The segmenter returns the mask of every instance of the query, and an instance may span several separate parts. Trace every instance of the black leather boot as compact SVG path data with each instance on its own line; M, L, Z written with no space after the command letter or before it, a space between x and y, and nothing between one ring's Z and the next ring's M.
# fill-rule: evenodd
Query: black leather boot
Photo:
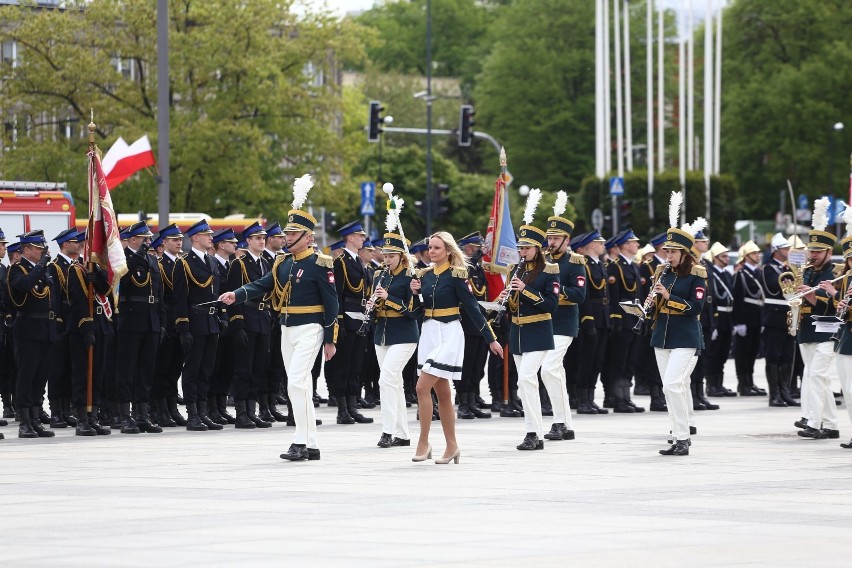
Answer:
M210 421L218 425L223 426L228 424L227 420L218 414L217 400L215 395L208 395L207 402L205 407L206 411L204 414L210 419Z
M208 405L206 401L202 401L197 403L197 408L199 419L206 425L209 430L223 430L223 425L215 422L211 419L208 413L209 411Z
M201 420L196 403L186 403L187 415L187 420L186 429L189 431L206 431L209 429L205 422Z
M793 379L790 366L784 365L778 367L778 374L780 398L784 401L787 406L796 407L800 407L801 403L794 398L791 391L790 386Z
M261 394L258 401L259 405L259 410L258 417L262 420L266 422L271 423L275 422L275 418L271 415L268 402L270 396L274 397L276 395L265 394Z
M458 392L458 400L457 419L474 419L475 417L468 407L469 401L467 392Z
M779 379L779 369L778 365L766 363L766 374L769 391L769 400L768 405L771 407L787 407L786 402L781 397Z
M491 419L491 414L482 411L478 403L476 394L472 392L468 394L468 408L475 418L482 419Z
M748 376L749 385L750 389L754 392L759 396L767 396L767 391L763 389L758 387L754 384L753 375Z
M356 410L356 396L346 396L346 402L350 416L354 419L355 422L363 424L373 423L374 422L373 418L369 418L362 415Z
M161 427L155 425L150 422L148 403L143 403L142 402L134 404L135 416L135 420L140 431L147 433L162 433L163 431Z
M695 388L693 394L694 400L698 400L705 408L705 410L717 410L720 408L719 405L714 404L705 398L704 391L704 387L703 380L694 382L694 386Z
M629 384L623 388L623 397L627 404L633 408L635 413L640 413L645 412L645 408L639 406L634 403L631 399L630 393L631 389Z
M139 434L140 430L131 415L131 403L122 403L119 405L120 427L121 434Z
M157 401L158 417L158 425L167 428L177 427L178 425L176 421L172 417L169 410L169 403L168 399L162 398Z
M598 414L597 409L591 405L591 397L592 389L584 388L577 388L578 398L577 414L581 414L594 415Z
M682 456L689 455L689 440L676 440L671 447L665 450L661 450L658 452L662 455L669 455Z
M50 416L50 420L49 422L50 428L66 428L68 425L62 417L62 413L63 403L61 399L54 400L49 400Z
M727 396L724 390L721 386L721 376L717 375L707 375L706 380L706 397L723 397Z
M227 409L228 397L227 395L219 395L216 397L217 409L218 413L222 418L226 420L227 424L233 425L236 421L235 417L228 413Z
M44 429L41 420L41 415L44 410L40 407L32 407L30 410L31 424L33 429L37 433L38 437L55 437L55 432Z
M573 430L568 430L564 423L554 423L548 433L544 435L544 438L548 440L575 440L575 434Z
M256 429L257 427L256 423L248 416L247 406L247 402L243 400L235 400L235 408L236 416L234 425L236 429Z
M510 394L509 401L513 408L517 410L523 414L524 409L521 401L518 395L518 389L510 389Z
M92 412L88 414L88 420L90 425L97 435L111 435L111 430L109 426L102 426L100 423L98 418L100 409L98 405L94 405L92 408Z
M18 409L19 423L18 438L39 438L38 433L33 429L28 408L21 408L23 409Z
M3 393L1 399L2 397L2 405L3 407L2 418L6 419L15 417L15 413L14 408L11 401L12 398L11 393Z
M382 433L380 439L377 444L378 447L385 448L391 447L391 444L394 437L390 434L386 433Z
M287 422L288 417L281 413L277 408L277 397L271 395L268 400L269 412L273 419L278 422ZM285 404L287 403L285 400Z
M345 396L336 396L335 398L337 410L337 424L349 425L355 423L354 418L350 414L347 407L347 400Z
M578 406L578 392L576 384L572 383L567 385L567 389L569 398L569 408L573 410L577 410Z
M609 410L601 407L596 404L594 400L595 388L590 389L590 394L589 398L591 406L596 410L598 414L608 414Z
M305 445L301 444L291 444L291 445L287 452L280 455L280 458L290 461L300 461L309 459L308 451Z
M117 428L120 429L123 425L121 416L120 403L116 402L109 402L108 406L110 410L110 427L113 429Z
M536 433L527 433L522 443L517 446L518 450L526 451L543 450L544 446L543 441L539 439Z
M610 397L612 404L613 412L618 413L635 413L634 407L629 404L629 387L625 388L614 385L610 387Z
M96 436L97 434L89 422L85 406L79 408L78 406L76 415L77 419L75 434L77 436Z
M179 426L187 426L187 419L182 415L178 409L178 401L177 397L169 397L168 400L168 412L173 421Z
M653 412L666 412L668 411L665 397L660 386L658 385L649 385L651 399L650 410Z
M76 427L78 419L72 404L72 401L68 399L62 399L62 417L68 426L72 427Z
M250 420L259 428L270 428L272 425L272 423L262 419L256 415L256 411L257 401L250 399L246 401L246 406L247 414Z

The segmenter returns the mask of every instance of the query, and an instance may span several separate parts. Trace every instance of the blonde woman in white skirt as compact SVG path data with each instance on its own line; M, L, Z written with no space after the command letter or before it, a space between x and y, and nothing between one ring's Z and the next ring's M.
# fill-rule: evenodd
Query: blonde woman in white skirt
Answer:
M411 459L417 462L431 459L432 450L429 438L432 414L431 389L437 393L442 427L446 441L446 448L442 458L435 459L435 463L459 462L460 451L455 437L455 415L450 380L460 380L464 353L464 336L460 321L460 305L464 305L466 313L470 314L495 356L503 358L503 351L494 334L481 312L467 280L468 272L465 258L452 236L444 231L430 236L428 252L432 265L417 272L417 278L411 281L411 290L420 297L418 303L424 318L418 349L418 366L420 373L416 388L421 429L416 455Z

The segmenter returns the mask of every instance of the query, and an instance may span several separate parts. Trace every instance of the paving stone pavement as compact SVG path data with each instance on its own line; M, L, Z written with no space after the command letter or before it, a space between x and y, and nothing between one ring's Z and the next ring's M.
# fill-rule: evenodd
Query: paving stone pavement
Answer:
M372 425L337 426L333 408L319 408L322 461L291 463L278 459L291 441L292 429L278 424L267 430L196 433L175 428L160 435L77 438L69 428L50 440L19 440L12 425L0 429L8 438L0 442L0 554L3 566L331 566L400 567L453 566L652 566L657 567L849 565L852 522L852 451L837 446L852 434L844 407L840 409L841 440L809 441L796 437L797 408L769 409L766 397L717 399L723 409L698 413L698 433L690 457L660 457L669 427L666 414L575 416L576 441L546 442L544 452L517 452L524 431L522 418L458 421L461 464L411 463L412 448L376 448L381 429L378 409L364 412L378 420ZM444 451L440 425L434 422L432 440L437 454ZM412 436L419 433L410 408ZM765 386L761 370L755 382Z

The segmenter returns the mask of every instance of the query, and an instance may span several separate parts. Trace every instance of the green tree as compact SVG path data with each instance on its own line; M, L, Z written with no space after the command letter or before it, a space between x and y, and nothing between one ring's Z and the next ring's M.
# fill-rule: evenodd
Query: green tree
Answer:
M361 37L372 35L350 20L339 21L326 12L309 12L296 16L290 0L254 0L250 2L173 0L170 4L171 207L177 211L199 210L215 215L241 212L279 218L287 212L292 178L310 171L318 182L311 197L316 205L335 199L334 177L341 169L342 142L337 121L343 107L339 88L332 80L340 63L364 57ZM0 171L6 178L66 180L78 200L85 201L85 138L80 136L89 120L89 109L94 107L100 145L107 149L119 135L130 141L147 132L156 148L156 3L149 0L80 0L66 3L66 9L35 9L30 5L4 8L0 14L0 39L17 41L23 55L17 67L5 62L2 96L21 133L2 158ZM140 175L124 183L113 195L119 210L155 209L157 184L152 176ZM71 138L63 138L66 124L73 130ZM127 74L117 70L119 60Z

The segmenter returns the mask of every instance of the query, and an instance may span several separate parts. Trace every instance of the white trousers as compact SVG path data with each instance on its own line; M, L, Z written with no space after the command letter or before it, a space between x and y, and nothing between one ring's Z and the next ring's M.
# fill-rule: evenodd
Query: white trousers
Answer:
M417 348L417 343L409 343L386 346L376 345L375 348L380 370L379 384L381 404L382 424L382 432L403 439L410 439L402 374L405 366Z
M671 432L675 440L689 440L689 412L692 403L690 387L691 383L690 376L697 362L696 349L692 348L685 348L669 349L655 348L655 354L663 385L663 389L668 409L668 413L672 423Z
M807 343L799 345L804 364L804 371L802 379L802 412L804 417L808 419L808 426L816 429L823 428L836 429L838 421L835 402L829 374L834 355L834 343L829 341L818 343Z
M562 335L554 335L554 350L546 351L541 370L541 378L550 398L553 411L553 423L563 423L568 430L573 430L573 425L566 384L566 376L563 359L574 337Z
M835 359L842 388L842 392L851 423L852 421L852 355L847 355L835 354Z
M319 349L323 340L323 327L319 324L308 324L289 327L282 326L281 350L288 379L288 396L291 402L295 425L294 444L303 444L310 448L318 448L316 421L312 397L313 387L311 371Z
M540 439L544 437L543 422L539 389L538 372L548 351L535 351L514 356L518 377L518 392L523 405L526 433L536 433Z

